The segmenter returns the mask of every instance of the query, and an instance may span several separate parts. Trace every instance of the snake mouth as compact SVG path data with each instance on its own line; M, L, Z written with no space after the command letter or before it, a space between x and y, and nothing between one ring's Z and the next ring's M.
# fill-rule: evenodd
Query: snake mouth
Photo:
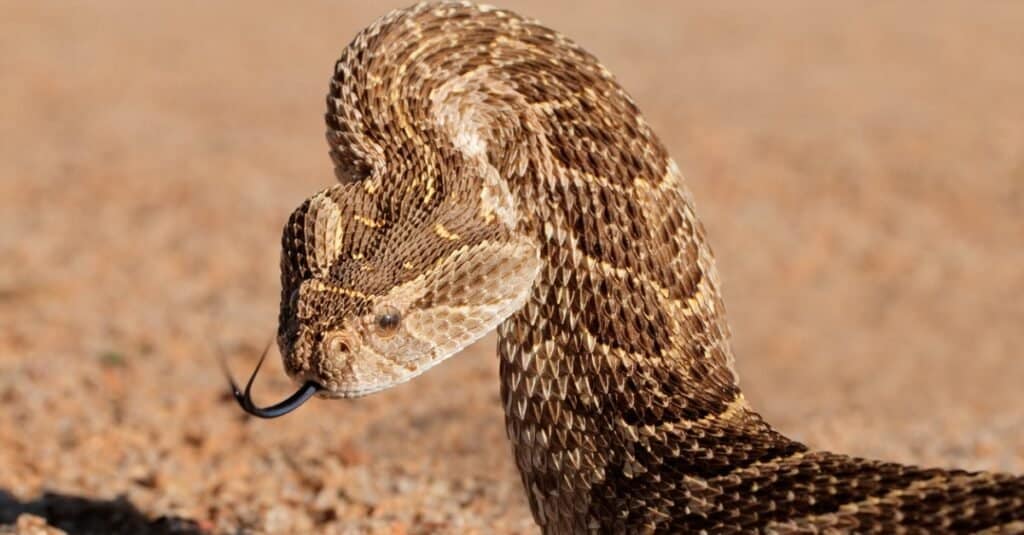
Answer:
M258 363L247 382L244 391L240 390L229 371L222 354L220 361L225 375L228 381L235 399L243 410L249 414L260 418L269 419L282 416L293 411L302 405L317 393L323 390L322 386L313 381L307 381L294 393L282 401L266 407L260 407L255 404L251 396L252 385L267 355L270 344L263 352Z

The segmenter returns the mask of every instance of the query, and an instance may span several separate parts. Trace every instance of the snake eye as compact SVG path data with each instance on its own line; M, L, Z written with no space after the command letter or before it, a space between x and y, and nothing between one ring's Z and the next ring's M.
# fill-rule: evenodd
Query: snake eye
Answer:
M376 319L376 327L378 335L387 337L393 335L399 328L401 320L401 314L396 308L388 307L378 313Z

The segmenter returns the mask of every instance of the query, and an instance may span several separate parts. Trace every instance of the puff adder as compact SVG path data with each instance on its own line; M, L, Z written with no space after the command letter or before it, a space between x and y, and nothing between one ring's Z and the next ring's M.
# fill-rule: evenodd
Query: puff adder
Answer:
M278 340L288 375L324 397L357 397L409 380L496 328L506 429L534 517L544 533L821 532L1024 532L1024 477L915 467L813 450L778 433L749 407L737 385L729 332L712 253L682 175L629 96L594 57L563 35L512 12L466 3L421 4L388 14L358 34L337 61L327 97L327 136L339 183L309 198L291 215L283 234L281 313Z

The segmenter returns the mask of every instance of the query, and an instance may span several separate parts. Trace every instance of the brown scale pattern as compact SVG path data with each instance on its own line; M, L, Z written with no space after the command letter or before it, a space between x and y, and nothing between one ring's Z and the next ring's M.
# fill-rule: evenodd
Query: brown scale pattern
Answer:
M622 532L791 532L842 531L926 533L1024 529L1024 477L926 469L814 451L775 432L746 404L736 383L727 323L711 252L682 177L631 99L597 60L564 36L513 13L462 3L422 4L387 15L356 36L337 63L327 99L327 136L340 185L328 191L338 206L381 220L379 229L350 223L328 280L353 279L346 271L376 265L377 279L360 287L373 297L426 271L464 245L526 237L537 249L542 263L528 300L499 327L501 390L508 434L534 516L545 533ZM295 334L298 315L328 322L337 320L330 294L311 301L323 308L302 311L292 293L315 273L317 237L324 212L307 202L293 214L283 237L281 341L284 352L306 342ZM484 273L462 281L468 289L496 282ZM416 305L427 308L438 294L431 290ZM432 229L439 221L458 238L453 239Z

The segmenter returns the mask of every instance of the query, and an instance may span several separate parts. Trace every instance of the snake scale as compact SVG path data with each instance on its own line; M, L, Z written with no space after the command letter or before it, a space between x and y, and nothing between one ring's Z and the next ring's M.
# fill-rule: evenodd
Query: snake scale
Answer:
M813 450L778 433L749 407L737 385L727 323L712 253L682 175L629 96L594 57L563 35L511 12L467 3L432 3L391 12L358 34L337 61L327 97L327 138L339 183L307 199L289 218L282 237L282 296L278 340L287 373L304 386L290 399L266 410L254 406L247 390L235 394L252 414L277 417L312 396L350 398L385 389L418 375L497 328L501 386L508 435L535 520L545 533L820 532L1024 532L1024 476L914 467Z

